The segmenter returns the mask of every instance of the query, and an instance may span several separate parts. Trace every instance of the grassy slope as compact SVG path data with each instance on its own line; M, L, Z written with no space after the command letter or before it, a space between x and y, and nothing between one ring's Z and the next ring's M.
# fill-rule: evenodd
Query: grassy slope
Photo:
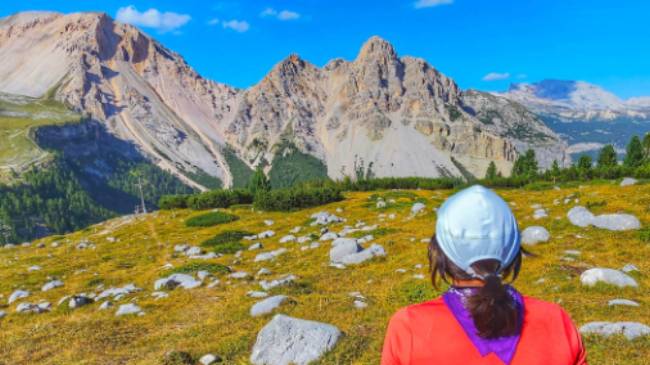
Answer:
M80 116L68 110L61 104L56 101L26 98L21 98L21 102L13 102L9 100L0 99L0 177L5 173L7 167L11 167L15 170L19 171L31 164L47 158L48 154L37 146L30 135L30 130L38 126L67 123L79 120Z
M187 259L173 255L173 245L184 242L196 244L226 229L242 229L255 232L266 230L263 219L274 219L277 236L263 241L265 251L284 246L290 251L270 263L253 263L254 252L245 251L240 259L230 255L214 260L253 273L265 266L274 272L271 278L287 273L299 275L301 285L277 289L273 292L287 294L295 300L295 304L283 305L279 311L293 316L333 323L347 334L321 364L377 364L385 326L390 315L400 306L437 295L427 282L412 278L415 273L426 273L426 244L419 241L432 235L435 217L430 208L438 206L451 191L415 191L396 196L397 204L378 211L368 199L373 193L350 193L347 200L324 207L292 213L257 214L244 207L232 210L241 220L224 225L200 229L185 227L184 219L200 213L185 211L155 213L140 219L121 218L63 237L43 239L48 248L19 248L0 250L0 293L7 297L15 288L24 287L34 292L29 301L46 299L54 304L64 295L92 291L99 281L110 287L133 282L145 291L127 297L117 304L134 300L147 312L143 317L115 318L115 309L98 311L98 303L72 311L60 306L47 314L23 315L14 313L15 304L5 309L9 314L0 323L0 358L11 364L158 364L167 350L183 350L199 356L209 351L220 354L230 363L246 363L257 333L271 317L251 318L247 313L255 300L245 296L246 291L260 289L255 283L222 278L222 284L214 289L174 290L167 299L155 300L150 297L154 281L164 273L161 267L168 262L180 267ZM579 191L581 203L607 203L592 209L596 212L627 212L636 214L646 226L650 221L650 184L620 188L614 185L602 185L535 192L518 190L500 191L512 203L522 227L540 223L551 231L552 241L532 248L538 257L526 259L517 286L525 294L563 303L578 325L597 320L640 321L650 325L650 259L650 244L641 242L637 232L613 232L572 226L564 216L569 206L554 206L552 202ZM389 229L375 240L386 248L388 257L340 271L328 266L329 242L314 250L301 251L295 243L279 244L278 240L296 225L304 225L311 213L324 209L332 212L338 207L345 209L341 214L352 225L357 219ZM587 337L586 341L591 364L646 364L650 354L650 338L628 342L620 338ZM640 289L602 287L584 288L579 285L579 270L593 265L618 268L627 263L637 264L642 274L636 274ZM61 277L66 286L45 293L38 291L49 275ZM369 299L369 307L363 311L354 309L348 292L359 291ZM409 209L414 199L425 199L428 213L408 220ZM607 307L607 301L614 298L625 298L640 301L641 307ZM550 210L549 218L537 221L531 219L533 203L541 203ZM580 249L582 256L574 262L562 261L563 250ZM95 250L78 250L73 247L84 237L98 244ZM379 213L397 213L397 219L381 221ZM42 271L27 273L27 267L38 264L44 267ZM54 239L63 243L58 249L49 247ZM117 237L118 243L108 243L107 236ZM398 268L408 268L408 273L396 274ZM306 228L301 234L316 232L315 228ZM534 283L541 278L547 278L543 283ZM333 226L338 230L343 224Z

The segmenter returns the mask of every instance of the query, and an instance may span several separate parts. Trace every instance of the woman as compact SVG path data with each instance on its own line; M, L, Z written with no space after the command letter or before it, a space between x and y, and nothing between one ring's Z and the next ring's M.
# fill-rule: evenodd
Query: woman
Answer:
M568 315L558 305L523 296L509 285L504 285L502 281L510 276L515 281L521 265L522 252L517 222L507 203L492 191L480 186L473 186L450 197L439 209L436 230L429 247L429 257L432 283L436 285L438 276L452 285L440 298L402 308L392 317L388 327L382 354L382 365L470 365L475 364L538 365L586 365L586 355L580 336Z

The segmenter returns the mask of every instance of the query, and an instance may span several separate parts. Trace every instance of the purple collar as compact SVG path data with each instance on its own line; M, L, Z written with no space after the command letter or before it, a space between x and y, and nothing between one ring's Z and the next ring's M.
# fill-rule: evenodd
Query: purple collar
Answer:
M522 296L512 286L507 286L508 293L513 297L520 315L519 332L517 335L492 339L485 339L480 337L469 312L464 306L465 300L477 290L476 288L461 288L451 287L448 291L443 294L443 300L463 329L471 341L483 357L493 352L504 364L509 365L513 359L521 334L521 325L523 322L524 304Z

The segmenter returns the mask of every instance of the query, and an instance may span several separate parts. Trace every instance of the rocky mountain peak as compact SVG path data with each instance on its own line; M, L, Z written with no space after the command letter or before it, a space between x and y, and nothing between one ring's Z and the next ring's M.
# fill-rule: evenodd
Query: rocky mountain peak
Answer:
M397 60L398 56L393 46L389 42L378 36L373 36L367 40L361 48L355 62L365 62L381 60Z

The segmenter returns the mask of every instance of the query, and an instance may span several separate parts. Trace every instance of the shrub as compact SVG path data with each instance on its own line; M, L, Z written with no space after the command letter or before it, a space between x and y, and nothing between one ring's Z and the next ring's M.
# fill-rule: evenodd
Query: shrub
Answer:
M245 248L243 244L240 242L243 238L254 234L244 231L224 231L205 241L201 243L202 248L203 247L213 248L215 253L222 254L231 254L236 252Z
M220 224L231 222L239 219L239 217L234 215L223 212L216 211L218 212L211 212L192 217L185 222L187 227L208 227Z
M274 190L267 192L261 192L256 195L254 204L256 208L271 211L288 211L312 207L342 200L344 199L340 189L333 187L308 187L304 186L288 189Z
M187 274L194 273L200 271L207 271L214 274L225 274L231 271L227 266L220 264L216 263L196 262L192 262L173 269L169 271L169 274L179 273L183 273Z
M650 226L644 228L639 231L639 239L643 242L650 243Z
M187 200L187 207L193 209L197 210L215 208L226 208L232 205L239 204L249 204L253 202L253 196L248 190L233 189L235 190L214 190L189 196Z
M187 202L189 195L165 195L160 198L158 205L162 209L168 210L171 209L180 209L187 208Z

